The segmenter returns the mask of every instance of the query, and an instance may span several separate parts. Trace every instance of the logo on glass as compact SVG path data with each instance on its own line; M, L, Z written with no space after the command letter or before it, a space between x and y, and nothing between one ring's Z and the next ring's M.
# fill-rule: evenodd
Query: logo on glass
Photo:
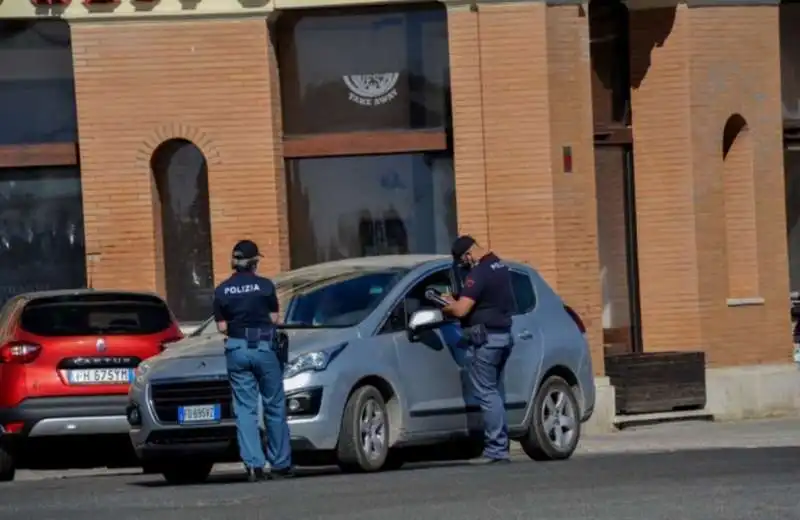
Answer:
M103 352L107 350L106 343L104 339L103 338L99 338L96 343L96 348L97 352Z
M396 85L399 78L399 73L395 72L383 73L350 75L343 76L343 80L350 92L348 97L350 101L363 106L377 106L387 104L397 97Z

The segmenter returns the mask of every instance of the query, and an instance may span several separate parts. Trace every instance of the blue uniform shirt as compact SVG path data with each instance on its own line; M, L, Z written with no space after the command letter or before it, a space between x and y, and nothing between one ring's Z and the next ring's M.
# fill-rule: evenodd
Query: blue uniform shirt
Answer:
M489 253L481 258L479 262L469 273L466 277L460 297L467 297L475 301L475 305L464 321L469 326L482 324L488 329L510 331L515 304L509 269L495 254Z
M275 287L272 281L251 272L237 272L218 286L215 290L213 306L214 312L214 317L217 322L226 321L228 329L228 338L247 339L245 329L268 328L273 324L269 314L279 312L279 305Z

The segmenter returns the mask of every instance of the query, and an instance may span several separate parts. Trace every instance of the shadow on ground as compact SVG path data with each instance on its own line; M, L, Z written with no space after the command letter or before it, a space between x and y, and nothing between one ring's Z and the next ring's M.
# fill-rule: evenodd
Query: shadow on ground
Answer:
M175 486L162 479L160 475L154 474L145 475L149 479L128 483L133 486L150 488L173 487L187 487L224 484L243 483L247 481L246 474L243 469L241 471L231 470L212 474L205 482L197 484ZM470 460L463 461L418 463L406 465L397 470L381 472L380 474L405 473L435 468L466 467L480 465L480 461ZM340 476L344 475L338 467L331 466L323 467L300 467L296 469L296 475L292 480L329 476Z

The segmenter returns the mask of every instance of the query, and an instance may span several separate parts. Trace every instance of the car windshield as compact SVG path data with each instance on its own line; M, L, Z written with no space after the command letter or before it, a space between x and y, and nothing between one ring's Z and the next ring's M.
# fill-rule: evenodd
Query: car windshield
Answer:
M285 273L274 278L280 304L280 320L287 328L341 328L355 326L371 313L406 273L407 269L395 268L349 268L336 270L322 269L318 271L307 269ZM190 335L198 336L213 333L216 329L213 319L209 319Z

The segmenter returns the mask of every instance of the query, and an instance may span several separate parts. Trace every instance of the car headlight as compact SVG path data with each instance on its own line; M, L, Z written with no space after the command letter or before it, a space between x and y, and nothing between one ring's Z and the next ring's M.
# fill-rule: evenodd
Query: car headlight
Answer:
M140 385L144 383L146 374L151 368L148 362L145 361L140 363L135 370L135 384Z
M326 369L328 365L346 346L347 341L335 347L314 352L301 354L287 363L284 372L284 379L290 378L300 373L308 371L321 371Z

